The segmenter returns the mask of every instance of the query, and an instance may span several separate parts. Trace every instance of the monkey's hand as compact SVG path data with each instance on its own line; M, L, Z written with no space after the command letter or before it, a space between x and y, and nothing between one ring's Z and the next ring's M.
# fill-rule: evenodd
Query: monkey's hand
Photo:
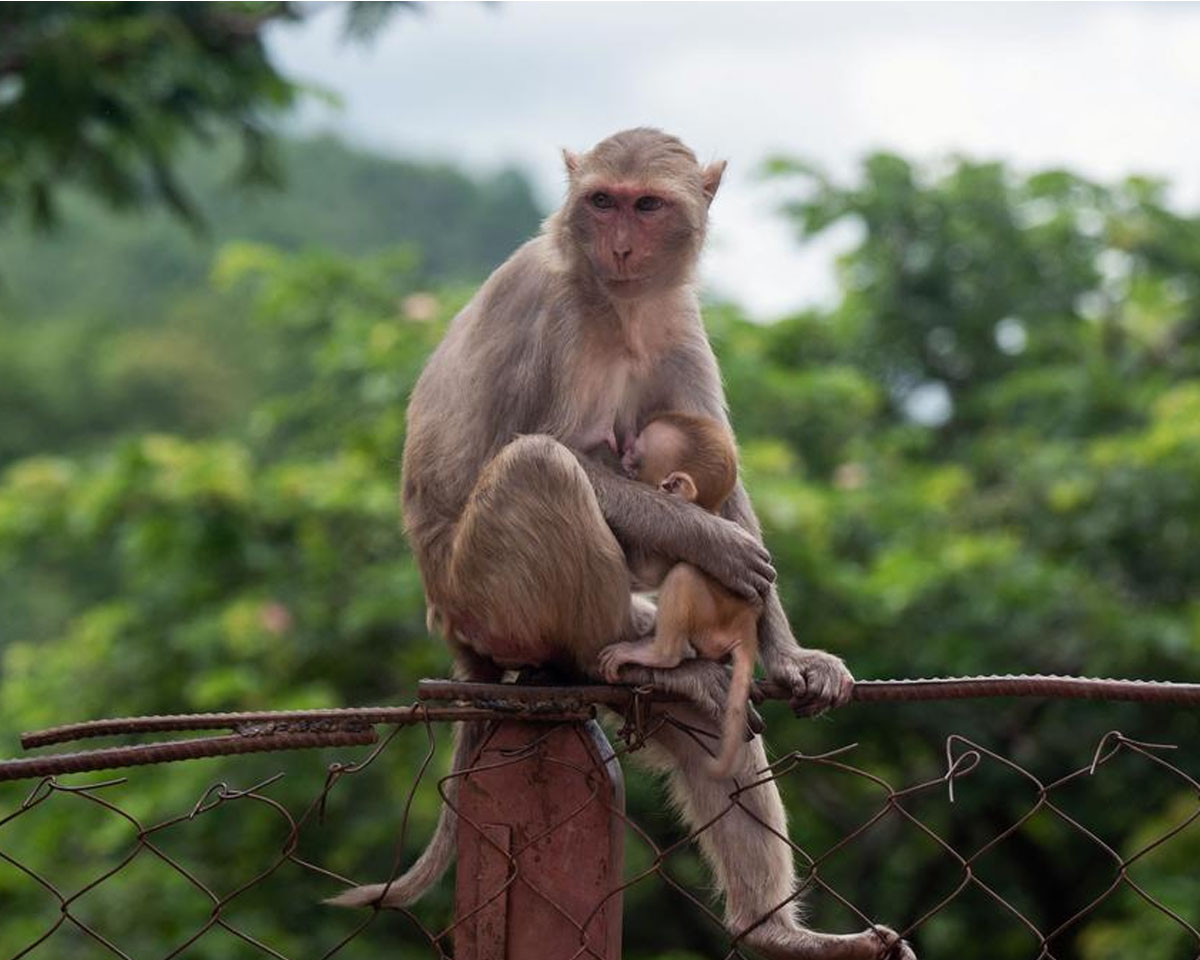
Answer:
M696 555L682 558L710 575L733 593L748 601L761 602L769 593L776 577L769 552L754 535L735 522L710 514L704 514L706 534L702 549L696 551Z
M820 650L806 650L792 644L772 649L769 654L763 649L763 663L768 679L790 690L792 694L789 703L796 716L816 716L830 708L840 706L849 701L855 680L841 658Z

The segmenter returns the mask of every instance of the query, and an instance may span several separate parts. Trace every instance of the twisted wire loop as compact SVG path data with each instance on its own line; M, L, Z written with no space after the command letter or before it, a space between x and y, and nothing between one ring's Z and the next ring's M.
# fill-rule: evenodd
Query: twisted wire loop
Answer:
M708 926L726 958L752 957L743 940L756 927L803 897L854 930L884 921L914 941L955 922L956 907L981 905L1039 960L1073 955L1069 940L1090 917L1132 903L1183 944L1181 956L1200 957L1200 902L1182 909L1138 868L1148 857L1186 835L1194 843L1200 830L1200 785L1171 745L1142 742L1114 730L1081 749L1077 766L1048 779L986 744L955 734L945 739L943 768L902 786L856 762L856 745L816 754L789 753L731 791L723 809L685 835L636 821L606 786L618 760L636 752L668 726L710 750L717 732L686 723L669 698L646 688L513 687L429 681L414 705L355 710L118 719L56 728L24 738L31 747L102 735L226 729L226 735L11 761L0 764L0 778L32 780L17 793L0 794L0 958L76 954L130 958L208 955L326 958L345 953L355 941L404 947L402 954L449 957L517 906L565 928L571 946L562 957L610 960L602 930L619 920L622 901L662 884L686 911ZM459 835L474 838L480 851L471 906L454 914L443 895L401 911L333 911L303 936L269 939L260 922L264 907L310 917L320 900L353 883L342 871L367 874L379 868L347 863L337 840L376 799L379 782L388 784L387 811L397 836L391 876L399 876L423 838L414 836L415 810L426 824L436 793L458 816ZM801 869L796 892L782 903L762 903L762 913L741 930L727 932L695 865L695 842L728 815L788 845ZM188 795L162 788L171 768L85 783L63 781L65 773L237 753L305 748L367 749L327 765L322 781L296 792L275 774L238 787L222 779ZM859 684L855 698L862 701L1026 695L1200 703L1197 685L1043 678L970 678L951 681L894 681ZM1067 905L1045 915L1013 888L1003 864L1060 832L1103 866L1088 889L1060 891ZM478 811L455 785L516 772L565 796L535 830L505 832ZM554 849L601 841L585 824L606 823L625 839L625 870L584 899L532 867ZM1134 811L1144 783L1152 781L1179 799L1122 845L1072 807L1073 791L1117 784ZM906 898L907 916L871 916L872 877L862 871L901 835L923 860L902 865L904 875L934 877ZM519 736L496 737L471 765L430 782L439 752L449 749L443 720L496 720L490 730L519 730ZM160 918L140 910L137 923L116 925L92 904L102 890L144 882L147 871L172 891ZM72 845L88 846L91 826L108 838L101 868L78 878L30 839L40 829L49 810ZM273 852L256 863L214 863L187 838L209 836L229 819L271 839ZM598 705L617 718L618 740L593 762L564 747L563 731L582 731ZM821 828L784 834L757 818L748 797L774 783L784 792L793 819ZM1002 822L964 824L955 812L976 803L1001 781L1017 814ZM173 813L151 810L137 786L149 784L176 806ZM3 904L15 892L35 907L14 918ZM401 777L407 786L401 804L394 792ZM511 915L508 930L529 919ZM146 930L166 940L147 944ZM761 696L783 695L762 684Z

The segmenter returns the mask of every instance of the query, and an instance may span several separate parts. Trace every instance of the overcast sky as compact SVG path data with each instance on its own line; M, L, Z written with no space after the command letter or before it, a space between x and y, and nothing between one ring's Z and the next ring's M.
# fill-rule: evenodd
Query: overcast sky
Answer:
M654 125L681 136L703 159L728 158L728 175L713 209L713 226L703 274L706 285L766 318L812 302L828 302L832 295L831 253L848 235L801 251L777 214L779 188L756 181L756 168L773 151L801 155L845 176L866 151L886 147L922 159L953 152L1009 160L1022 168L1059 164L1105 180L1140 171L1172 179L1180 206L1200 207L1200 4L765 4L743 3L587 3L427 4L423 15L400 15L366 47L340 41L341 11L327 10L300 27L278 29L271 43L286 71L339 93L344 103L337 111L311 102L301 121L309 128L334 130L352 141L396 154L452 160L481 171L515 163L533 175L542 202L550 208L562 193L559 147L583 149L621 127Z

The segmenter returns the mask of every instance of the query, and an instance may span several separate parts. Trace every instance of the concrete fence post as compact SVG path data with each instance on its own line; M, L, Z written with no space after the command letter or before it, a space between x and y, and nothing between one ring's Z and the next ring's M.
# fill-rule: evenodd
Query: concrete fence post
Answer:
M458 853L455 942L455 960L620 960L621 948L624 789L620 767L601 729L595 722L551 724L507 720L496 723L469 773L462 778L459 794Z

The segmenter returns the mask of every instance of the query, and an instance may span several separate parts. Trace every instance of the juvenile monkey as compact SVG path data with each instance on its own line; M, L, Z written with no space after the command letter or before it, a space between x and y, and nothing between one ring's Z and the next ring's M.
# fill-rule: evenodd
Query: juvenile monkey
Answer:
M648 587L659 586L655 635L650 639L614 643L600 652L601 672L610 683L619 680L619 668L626 664L663 668L674 668L690 653L712 661L732 660L732 674L727 696L720 749L707 765L712 777L728 777L745 730L747 703L758 651L757 622L762 603L736 596L711 577L689 563L678 563L666 570L663 563L649 560L633 571L637 581ZM636 479L716 514L737 483L737 454L733 435L723 422L693 414L671 412L654 415L622 457L626 472Z
M656 413L679 409L727 422L719 372L700 317L694 277L724 162L701 166L680 139L641 127L612 135L584 154L563 152L569 189L564 204L532 239L494 272L452 323L421 374L408 406L401 484L405 525L432 615L444 624L461 678L493 681L508 665L556 665L584 677L600 678L599 654L608 644L652 636L654 608L631 593L628 558L660 556L698 568L747 601L763 600L758 627L759 655L768 678L793 692L793 708L805 712L847 702L854 681L839 657L798 647L773 587L774 571L748 498L738 483L718 515L629 478L593 450L618 447ZM640 755L663 771L723 894L726 924L746 946L776 959L851 960L913 956L892 931L880 926L846 936L805 929L794 907L795 872L782 798L770 779L743 793L730 810L729 791L757 779L767 762L761 737L739 745L727 781L709 777L704 750L683 730L665 723ZM334 899L342 905L403 907L420 897L454 859L457 817L451 812L460 780L454 775L431 843L408 871L387 883L355 888ZM671 705L682 720L700 725L723 715L730 671L713 661L693 658L672 669L625 666L622 681L653 684L687 697L695 706ZM483 741L484 723L460 724L452 771L468 770Z

